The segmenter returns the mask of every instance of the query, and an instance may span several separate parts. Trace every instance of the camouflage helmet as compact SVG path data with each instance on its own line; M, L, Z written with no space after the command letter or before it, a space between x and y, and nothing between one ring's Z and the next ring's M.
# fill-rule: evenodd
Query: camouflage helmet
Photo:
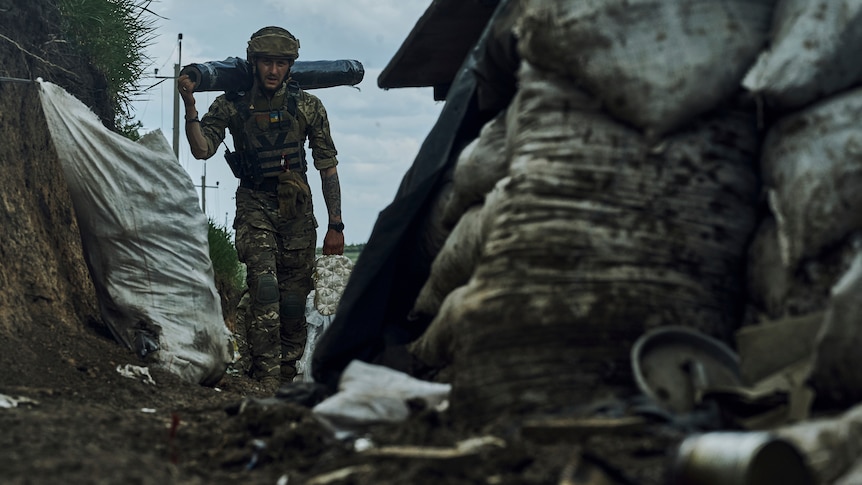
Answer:
M247 53L247 60L253 63L255 58L260 57L285 58L292 60L298 59L299 40L288 31L282 28L273 26L269 26L261 29L253 34L248 42Z

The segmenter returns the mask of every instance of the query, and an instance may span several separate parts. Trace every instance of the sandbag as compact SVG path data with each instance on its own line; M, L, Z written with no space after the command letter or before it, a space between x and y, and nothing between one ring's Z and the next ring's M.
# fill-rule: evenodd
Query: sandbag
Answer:
M336 311L342 294L347 284L353 268L353 263L351 259L343 255L323 255L316 258L314 271L312 275L315 296L314 301L316 309L324 316L333 315Z
M445 243L452 230L452 226L444 222L444 209L453 196L454 185L451 176L453 170L449 169L441 185L433 199L426 215L421 220L421 228L418 234L417 249L420 255L430 261L435 258Z
M447 238L440 251L434 259L429 276L419 293L411 313L411 318L434 317L438 312L441 303L452 290L467 283L481 255L482 247L486 238L491 219L496 213L500 195L508 178L504 178L492 189L483 203L473 206L465 212Z
M862 362L860 351L862 347L862 283L862 237L857 242L857 255L850 269L833 288L821 331L817 337L814 363L809 380L812 386L825 402L839 403L845 405L857 403L862 399L862 376L858 371Z
M230 333L223 320L220 298L216 290L208 242L208 222L201 210L193 181L179 164L160 132L144 138L144 146L107 130L90 109L58 86L43 81L39 93L48 126L66 177L79 223L85 255L96 289L102 316L117 340L146 360L191 382L213 385L220 379L231 359L228 342Z
M831 245L835 244L852 232L862 229L862 162L862 126L858 123L862 116L862 89L855 90L829 98L780 120L771 127L764 142L761 164L764 185L767 191L770 209L776 218L782 262L793 271L803 259L813 257Z
M862 3L857 0L833 0L823 1L801 0L779 0L775 10L770 47L761 53L742 81L742 86L760 98L769 106L783 111L797 109L857 84L862 78L862 64L858 59L858 54L862 49Z
M354 264L351 259L343 255L322 255L316 258L314 272L312 273L313 289L307 296L305 314L307 329L307 336L305 348L302 358L297 362L298 381L313 382L312 368L312 359L318 340L331 323L337 310L342 295L353 269Z
M457 223L459 219L470 206L471 204L466 201L462 201L459 193L462 189L461 186L468 187L471 183L470 179L460 180L456 180L455 173L459 166L475 164L475 158L472 154L480 142L480 138L478 137L472 140L461 149L455 161L455 165L451 171L450 192L449 196L440 207L441 212L440 217L440 222L450 229Z
M745 322L749 324L756 324L763 320L773 320L825 311L829 303L831 290L851 266L858 252L853 241L859 239L862 235L855 233L837 245L831 246L830 250L814 258L802 261L798 268L792 271L785 266L781 259L779 247L777 222L771 214L766 214L765 218L760 222L748 251L747 278L746 286L750 307Z
M419 293L411 313L411 318L417 318L421 315L433 317L437 312L442 301L449 292L456 287L465 284L472 273L475 262L481 248L481 234L479 230L479 218L481 214L481 206L473 206L461 218L434 259L429 276Z
M778 245L777 226L774 218L770 215L760 222L748 251L748 262L746 266L747 278L747 291L750 301L757 310L771 320L777 319L784 316L785 306L791 284L792 274L781 261Z
M441 303L431 322L422 335L407 346L408 351L417 359L425 365L440 369L452 364L459 350L459 333L462 322L458 318L459 313L464 311L464 297L472 290L465 284L449 291Z
M833 485L854 485L862 483L862 457L856 459L856 461L849 469L849 471L842 475L839 479L835 481Z
M698 115L709 111L725 102L737 91L744 75L765 45L775 0L527 0L517 28L520 56L536 66L566 75L600 100L613 115L655 137L679 128Z
M483 201L485 196L508 171L508 159L505 149L505 128L506 110L484 125L480 132L479 137L469 144L459 157L454 169L452 196L444 208L443 223L453 226L458 223L459 219L470 207Z
M628 354L631 345L645 330L664 325L685 325L729 342L742 314L744 253L755 226L755 207L759 188L754 168L759 145L755 113L726 111L664 140L661 151L655 151L645 137L602 112L600 103L559 76L533 68L526 62L521 69L519 91L514 101L517 123L507 124L507 142L512 149L509 178L477 266L460 303L450 316L459 341L454 366L453 406L475 419L522 407L533 410L576 405L613 391L630 392L633 385Z

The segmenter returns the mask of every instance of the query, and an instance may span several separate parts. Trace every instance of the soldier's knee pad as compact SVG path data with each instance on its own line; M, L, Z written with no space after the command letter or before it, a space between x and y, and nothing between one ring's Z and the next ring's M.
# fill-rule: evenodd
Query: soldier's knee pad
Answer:
M282 300L280 308L280 313L283 318L288 319L298 319L305 316L305 303L306 299L302 294L296 293L288 293Z
M257 284L257 291L255 297L256 301L261 304L268 304L277 303L280 298L277 279L274 274L265 274L258 277Z

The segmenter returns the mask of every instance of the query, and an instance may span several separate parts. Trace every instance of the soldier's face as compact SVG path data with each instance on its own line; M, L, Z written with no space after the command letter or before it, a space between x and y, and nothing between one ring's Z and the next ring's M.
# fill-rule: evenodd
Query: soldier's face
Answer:
M275 92L280 86L290 71L291 63L289 60L263 57L256 60L257 71L260 79L260 84L263 89L268 92Z

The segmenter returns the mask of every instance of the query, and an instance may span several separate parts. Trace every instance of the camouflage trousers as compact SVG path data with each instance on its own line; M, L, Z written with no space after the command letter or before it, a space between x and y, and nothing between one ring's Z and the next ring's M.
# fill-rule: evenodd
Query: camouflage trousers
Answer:
M312 288L312 273L314 265L317 226L310 203L295 218L287 219L280 216L277 194L240 188L236 192L237 209L234 227L236 234L236 247L240 261L246 264L249 293L245 325L246 338L251 358L250 374L260 381L278 379L289 381L297 374L296 363L303 355L307 337L305 314L306 299Z

